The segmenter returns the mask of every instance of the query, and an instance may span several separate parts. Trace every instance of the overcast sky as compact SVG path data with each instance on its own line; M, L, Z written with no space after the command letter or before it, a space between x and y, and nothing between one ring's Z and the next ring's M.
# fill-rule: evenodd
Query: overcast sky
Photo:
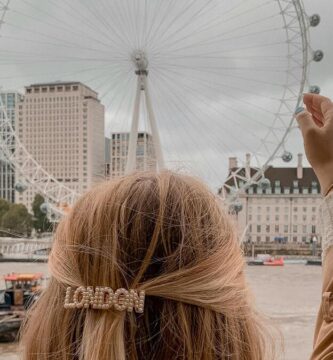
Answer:
M80 80L98 91L101 101L106 107L106 132L108 136L111 131L128 131L130 123L136 86L136 77L130 55L137 48L146 50L149 62L149 82L151 97L168 166L185 169L201 176L214 186L218 186L226 172L228 157L234 155L244 158L245 152L256 153L261 163L273 152L283 135L291 117L291 111L279 106L286 80L287 55L282 18L279 14L278 2L271 0L156 0L152 2L141 0L90 1L86 0L11 0L10 12L6 16L0 40L0 79L3 88L21 90L30 83L60 80ZM333 53L331 37L333 33L332 18L333 4L331 0L303 0L308 14L318 13L321 17L321 25L310 29L312 50L322 49L325 54L323 62L311 64L309 83L320 86L323 94L333 97L333 77L332 73ZM295 154L302 149L299 133L293 131L285 147ZM302 69L295 67L293 73L295 82L290 85L293 91L298 92ZM145 104L142 100L141 127L149 130ZM281 161L275 159L275 165L282 165ZM296 106L292 101L290 107Z

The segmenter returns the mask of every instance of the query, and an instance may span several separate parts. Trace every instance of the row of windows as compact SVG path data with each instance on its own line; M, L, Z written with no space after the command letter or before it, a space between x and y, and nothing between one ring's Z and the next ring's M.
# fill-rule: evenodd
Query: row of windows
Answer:
M282 208L278 206L265 206L267 207L258 206L254 207L250 206L248 208L248 212L251 213L252 213L254 209L259 213L263 212L261 211L263 210L267 212L273 212L271 211L279 212L283 210L285 213L289 213L290 209L289 207L284 207ZM312 212L316 212L317 211L317 207L313 206L311 208L306 206L293 206L292 209L295 212L297 212L302 209L303 212L307 212L311 210Z
M274 227L269 225L268 224L264 226L260 225L256 225L256 227L252 226L250 223L249 228L249 232L251 233L254 229L255 228L257 233L259 233L264 232L269 233L274 230L274 233L279 233L280 231L286 233L290 232L289 231L289 225L283 225L275 224ZM314 225L292 225L292 229L290 229L293 233L297 233L302 231L302 233L310 233L315 234L316 232L316 226Z
M260 222L265 219L266 221L270 221L271 219L277 221L279 221L283 219L285 223L286 222L289 221L289 215L284 215L283 217L279 215L272 216L272 217L269 215L261 216L260 214L255 217L251 216L253 215L251 214L248 215L248 220L251 221L255 220L259 222ZM296 222L300 220L304 221L303 222L311 219L311 221L316 221L316 217L315 215L309 216L305 215L299 216L295 215L293 216L292 217L293 221Z
M30 94L33 93L43 93L52 92L50 93L57 91L57 92L70 91L77 91L79 90L79 86L77 85L67 85L63 86L50 86L38 87L28 88L26 89L26 93Z
M48 102L71 101L75 102L79 100L81 98L78 96L73 96L69 95L71 96L59 97L61 96L43 97L34 98L26 97L24 99L24 103L39 103ZM19 106L20 110L22 107L21 103Z
M253 236L249 235L247 239L248 242L256 241L257 242L273 242L286 243L290 241L295 242L299 242L308 243L312 241L313 240L313 236L309 235L295 236L290 237L286 236L281 237L271 236L259 236L261 235Z

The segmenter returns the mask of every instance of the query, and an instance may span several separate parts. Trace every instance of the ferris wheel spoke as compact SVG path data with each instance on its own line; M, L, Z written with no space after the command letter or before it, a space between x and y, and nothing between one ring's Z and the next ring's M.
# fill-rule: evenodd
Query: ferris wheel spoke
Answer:
M186 102L182 100L182 105L180 109L184 109L181 114L184 115L186 114L186 117L196 119L197 121L195 125L195 131L199 131L202 117L207 116L207 114L202 113L201 107L197 107L195 112ZM169 78L164 74L165 86L165 88L168 88L168 93L173 94L172 98L178 101L181 94L176 93L172 78ZM232 152L231 148L224 143L218 140L215 136L211 135L208 142L211 146L215 146L223 144L227 151L231 153ZM217 131L212 133L216 134L220 132L219 131L223 130L228 132L228 136L230 136L236 139L234 134L229 131L231 130L224 127L222 128L220 127L215 130ZM202 134L203 139L207 137L206 134ZM211 112L212 106L207 107ZM221 151L216 146L216 150ZM186 127L191 126L188 123ZM200 101L196 103L201 104ZM219 111L218 113L220 116L221 114ZM211 122L209 126L212 126ZM238 137L238 141L240 141ZM193 126L193 120L192 123ZM202 115L197 115L200 114ZM246 144L241 144L244 145Z
M240 125L241 130L244 124L238 121L237 117L231 119L224 110L222 113L221 109L217 108L215 103L209 102L207 98L206 98L199 92L193 91L193 87L187 86L182 82L182 88L186 89L187 92L191 94L197 101L194 103L202 104L206 104L208 109L214 109L215 113L218 117L218 118L223 117L227 118L232 124L236 124ZM222 101L218 104L225 109L229 109L234 112L246 119L253 121L259 124L261 128L267 128L267 124L262 123L258 121L254 121L248 114L243 113ZM173 85L172 84L173 77L168 75L169 74L164 74L164 77L169 79L169 84ZM257 135L250 130L247 132L255 137ZM223 127L223 130L230 131L229 129ZM231 136L235 136L232 133Z
M3 34L2 38L17 42L20 44L22 43L26 44L27 43L43 45L52 46L58 48L58 51L63 51L63 47L71 50L72 52L74 49L78 50L86 50L99 53L108 54L110 53L108 51L104 51L100 49L92 48L78 45L77 43L74 47L74 45L70 43L64 41L63 43L59 42L59 43L50 42L50 41L37 40L29 38L21 38L12 36L4 35ZM6 25L10 25L7 22Z
M193 127L196 128L196 126L193 122L191 117L182 111L182 109L179 105L177 99L172 98L168 96L168 92L164 92L162 96L164 95L165 102L167 103L169 108L174 110L177 113L182 113L183 117L190 129ZM183 139L184 141L184 145L185 143L186 145L185 140L187 140L189 150L188 150L191 155L192 160L193 162L193 157L201 158L201 162L207 163L207 158L206 160L202 153L204 151L201 149L194 154L193 148L191 148L191 143L197 143L197 140L187 128L186 134L188 135ZM219 173L216 171L214 166L209 166L209 170L214 172L215 176L218 178L220 177ZM197 115L195 114L194 114L196 119ZM207 142L206 145L207 147Z
M191 8L191 6L195 4L194 0L184 11L180 11L178 17L177 15L169 25L158 43L158 47L168 46L168 40L172 39L176 35L177 35L189 27L189 25L193 24L196 19L200 16L204 16L204 14L211 10L209 5L213 3L214 5L214 0L208 0L208 3L206 3L194 12L194 14L191 14L190 18L185 20L184 17ZM176 27L170 34L169 31L177 21L181 17L184 19L181 22L180 27ZM188 30L191 32L191 29ZM154 46L153 49L154 51Z
M100 96L101 99L104 99L109 93L110 95L111 90L113 90L112 93L116 93L116 91L119 87L123 86L123 82L124 78L129 77L127 76L131 73L129 70L125 76L123 72L118 73L114 78L111 79L115 82L113 84L112 80L110 85L110 79L111 78L104 78L104 80L101 84L96 86L96 89L101 89L107 84L109 84L109 85L105 91L104 89Z
M212 26L211 22L208 23L203 25L209 25L201 29L198 25L193 32L193 30L183 36L179 38L174 40L175 41L171 44L166 44L165 42L159 43L159 46L168 46L177 44L181 43L185 40L192 38L192 40L196 36L202 35L205 31L210 30L212 30ZM257 25L258 21L261 22L267 21L267 16L266 16L261 19L251 23L243 25L241 25L228 31L220 30L221 35L215 37L216 41L223 35L229 34L252 25ZM225 26L229 19L224 20L226 21L219 21L219 25L223 24ZM279 16L277 15L273 15L272 17ZM177 34L181 34L180 30ZM267 0L265 2L265 4L267 4ZM225 40L223 38L223 36L221 40ZM231 19L234 17L230 18Z
M256 78L250 78L236 74L232 74L225 72L219 72L208 69L206 69L206 72L207 73L215 75L221 75L221 74L226 77L230 77L231 78L244 80L253 82L254 83L258 83L270 85L282 88L284 85L280 83L272 82L267 81ZM196 73L202 74L205 73L205 71L203 70L193 68L192 70ZM176 70L174 69L170 69L170 67L162 66L160 66L160 69L168 71Z
M123 44L126 41L128 41L128 44L132 44L129 38L123 36L121 32L119 32L112 24L111 26L111 22L104 18L103 12L98 11L98 7L94 7L94 2L89 2L90 6L86 3L86 7L95 18L97 22L100 22L103 26L104 28L103 33L110 34L107 36L111 37L109 35L114 33L117 37L119 40L118 46Z
M147 46L152 44L153 42L159 34L163 33L162 29L167 20L168 20L166 16L163 17L159 19L160 21L158 25L154 28L156 21L153 20L152 24L148 32L146 43ZM166 13L171 10L175 3L179 3L178 2L177 0L169 0L167 8L165 10ZM160 12L160 14L163 12L159 11L155 13L155 19L157 19ZM157 9L161 11L161 7ZM161 1L160 4L162 3Z
M101 44L104 47L110 47L110 43L103 42L101 39L91 36L91 34L87 34L84 27L80 32L76 32L73 28L73 26L64 21L53 14L47 12L39 8L34 6L26 0L20 0L31 7L35 10L46 16L46 18L50 18L55 20L54 22L50 23L44 20L39 19L35 17L17 10L11 10L11 12L19 14L25 18L31 19L35 21L40 21L45 24L52 28L57 28L64 31L66 33L75 34L81 40L84 31L84 38L89 39L95 43ZM61 23L64 26L60 26Z
M205 54L209 55L223 52L223 54L227 54L227 53L231 54L237 52L245 50L251 50L265 48L269 48L273 46L280 45L284 45L287 43L285 42L280 41L278 42L273 42L258 44L247 46L240 46L234 49L225 49L216 51L205 51ZM179 50L171 50L167 52L168 56L171 57L184 56L177 51L181 51L185 49L182 48L177 49ZM154 58L162 57L162 59L164 55L163 52L158 52L154 53ZM196 52L195 54L189 56L196 56ZM200 47L199 49L195 49L200 52Z
M265 94L260 94L256 92L250 91L245 87L243 89L241 88L235 87L225 82L221 82L217 83L216 81L211 81L204 78L196 78L183 76L182 79L183 83L185 80L193 85L193 87L197 87L200 83L203 87L204 88L199 90L205 90L210 89L215 91L220 92L221 88L224 89L233 89L233 88L237 90L250 95L253 96L253 95L259 98L264 98L276 101L280 100L278 98L274 98ZM164 70L164 71L161 69L164 73L168 73L172 72L176 76L180 76L179 72L175 71L169 71Z

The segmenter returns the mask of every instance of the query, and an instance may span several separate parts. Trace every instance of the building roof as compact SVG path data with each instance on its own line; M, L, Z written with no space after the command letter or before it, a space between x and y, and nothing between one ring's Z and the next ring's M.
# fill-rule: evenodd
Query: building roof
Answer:
M280 181L280 189L283 191L284 188L288 188L293 189L293 185L294 181L298 180L298 188L311 188L314 182L315 184L316 182L318 191L320 191L320 185L318 180L312 168L308 167L302 167L303 173L302 178L298 179L297 176L297 167L276 167L270 166L265 172L265 177L270 180L271 185L271 189L274 194L275 190L276 181ZM245 178L245 168L244 167L240 168L232 168L229 173L228 178L224 185L234 186L234 178L229 178L232 173L237 171L238 175ZM251 177L255 175L258 171L258 169L252 167L250 170ZM256 192L257 185L253 185L254 190L255 194ZM237 181L240 182L241 180L237 178ZM219 193L222 192L220 188ZM241 185L239 182L239 188ZM227 192L229 192L227 188Z
M97 92L90 88L90 87L79 81L62 81L58 80L60 81L48 82L42 83L38 83L32 84L28 86L25 86L26 89L32 87L51 86L58 86L75 85L81 85L87 88L91 91L95 93L97 96Z
M265 177L270 180L273 188L276 180L280 181L280 187L282 188L286 187L293 188L293 183L296 179L298 181L299 187L304 188L310 188L315 181L319 187L319 182L312 168L308 167L303 167L303 177L300 179L297 178L297 167L289 167L279 168L269 167L265 173Z

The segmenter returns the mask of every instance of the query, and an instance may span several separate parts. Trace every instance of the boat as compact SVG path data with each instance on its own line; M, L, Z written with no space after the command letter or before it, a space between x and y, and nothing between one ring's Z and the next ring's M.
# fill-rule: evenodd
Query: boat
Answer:
M248 265L253 266L264 265L264 261L260 259L250 259L252 260L248 260L247 263Z
M320 259L309 259L308 261L307 259L306 265L309 265L322 266L322 260Z
M268 254L257 254L256 258L253 257L253 258L247 261L247 264L251 266L264 265L264 262L272 257Z
M43 275L40 273L13 273L4 276L5 285L5 289L0 290L0 342L8 342L15 341L21 324L24 319L27 310L38 298L42 289L42 283Z
M264 266L284 266L284 261L283 257L276 258L272 257L270 258L265 261L264 262Z

